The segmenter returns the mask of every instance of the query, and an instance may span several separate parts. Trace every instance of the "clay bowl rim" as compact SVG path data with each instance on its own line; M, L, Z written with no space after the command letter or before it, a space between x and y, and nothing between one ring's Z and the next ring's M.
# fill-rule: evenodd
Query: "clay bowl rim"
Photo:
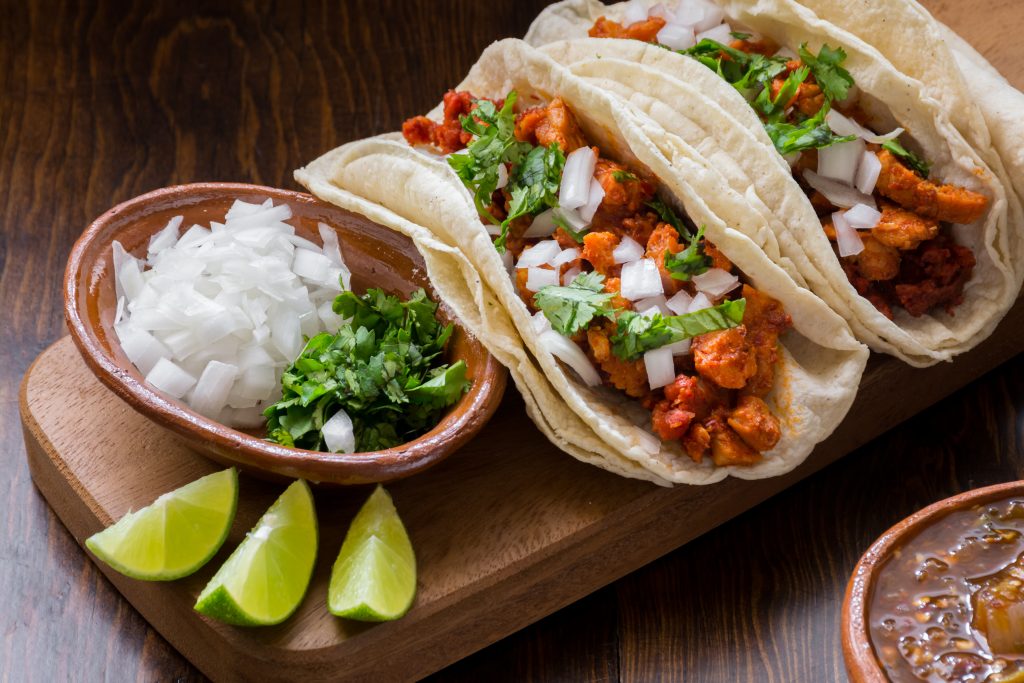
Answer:
M72 248L64 274L65 317L72 338L93 374L143 416L179 435L191 448L217 461L276 477L301 477L318 484L355 485L390 481L412 475L440 462L475 436L497 410L503 396L507 375L504 367L492 356L480 341L471 335L454 315L448 314L471 348L479 349L482 355L471 388L431 431L413 440L386 450L352 454L328 453L281 446L199 415L183 404L151 388L138 375L137 369L127 367L106 351L93 324L79 307L80 289L89 285L96 259L86 260L88 253L109 224L126 213L146 214L147 208L178 197L204 195L199 204L223 194L225 199L242 195L262 195L291 204L318 204L331 212L350 213L306 193L246 183L200 182L166 187L151 191L116 205L91 222ZM98 293L87 293L82 301L98 297ZM119 346L116 337L108 341Z
M973 506L1024 494L1024 481L1013 481L970 490L933 503L898 522L877 538L859 560L847 584L842 607L841 641L847 672L854 683L887 683L889 679L874 650L868 628L871 597L878 574L889 558L893 549L948 514Z

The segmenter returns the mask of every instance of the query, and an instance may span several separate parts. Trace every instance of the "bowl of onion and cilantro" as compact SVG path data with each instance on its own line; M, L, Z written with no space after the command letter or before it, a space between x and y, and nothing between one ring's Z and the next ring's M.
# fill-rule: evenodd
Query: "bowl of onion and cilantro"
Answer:
M160 189L120 204L93 221L73 248L65 275L65 312L71 336L93 374L138 412L180 437L187 445L213 459L269 478L300 478L323 484L359 484L390 481L416 473L438 462L469 441L493 415L505 390L506 371L432 293L422 259L408 238L304 193L237 183L200 183Z

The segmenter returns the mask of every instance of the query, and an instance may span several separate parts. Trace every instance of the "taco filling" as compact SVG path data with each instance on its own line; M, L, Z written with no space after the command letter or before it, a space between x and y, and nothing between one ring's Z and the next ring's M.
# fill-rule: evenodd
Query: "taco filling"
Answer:
M696 3L673 12L659 5L649 14L631 6L622 24L600 16L589 30L590 37L625 38L650 42L699 60L736 88L757 112L778 152L788 160L797 180L809 198L852 286L890 320L897 307L916 317L941 309L953 316L976 264L973 252L955 241L950 225L975 223L987 212L989 200L982 194L929 179L929 164L899 143L902 128L880 136L870 129L867 116L858 104L854 79L843 66L845 50L823 45L817 55L802 46L797 55L764 37L732 31L721 9L711 3Z
M780 441L780 423L764 400L774 385L780 335L792 325L781 303L745 283L744 275L692 224L655 196L656 185L644 172L601 155L601 149L591 145L573 113L559 97L546 104L516 111L516 92L496 102L453 90L444 96L442 123L420 116L405 121L402 134L411 145L427 145L442 153L468 188L524 303L532 313L540 344L592 386L605 385L633 399L650 412L650 427L663 441L676 441L696 463L709 458L714 465L754 465Z

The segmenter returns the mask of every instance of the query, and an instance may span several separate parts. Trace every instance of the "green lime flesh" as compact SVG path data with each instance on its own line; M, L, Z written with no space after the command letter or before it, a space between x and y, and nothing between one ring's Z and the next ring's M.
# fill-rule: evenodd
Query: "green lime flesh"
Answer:
M416 563L412 545L390 497L383 487L378 486L357 514L348 531L339 554L332 569L328 595L328 606L331 613L337 616L362 621L385 621L397 619L405 614L412 605L416 590Z
M220 568L198 597L195 609L202 614L228 623L247 626L270 625L281 623L297 609L308 588L316 559L318 534L314 502L309 486L301 479L291 484L264 514L242 542Z
M207 476L161 496L149 506L127 514L113 525L87 539L85 545L95 556L119 572L136 579L159 581L175 580L194 573L213 557L226 539L236 512L238 492L238 478L236 469L231 468Z

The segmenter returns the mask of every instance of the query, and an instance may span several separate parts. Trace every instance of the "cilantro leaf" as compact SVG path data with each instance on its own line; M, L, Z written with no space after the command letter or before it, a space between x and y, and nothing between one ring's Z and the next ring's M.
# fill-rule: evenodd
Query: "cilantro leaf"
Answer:
M571 336L585 328L596 315L610 316L614 311L607 306L614 295L604 291L604 275L594 272L580 274L567 286L545 286L534 294L534 303L544 314L555 330L566 336Z
M810 70L806 67L802 67L791 72L787 77L775 97L771 97L771 87L764 87L752 103L755 109L769 123L778 122L784 120L789 103L796 95L800 86L810 74Z
M629 171L620 169L612 171L612 177L616 182L621 183L638 180L638 177L633 173Z
M403 301L376 288L360 296L348 291L337 296L332 309L350 321L333 334L323 333L309 339L299 357L282 374L282 398L266 409L268 439L288 446L318 450L324 447L322 427L339 410L345 410L353 422L357 450L362 452L394 446L417 436L436 424L443 409L457 401L469 386L464 363L443 364L443 353L454 328L440 323L436 317L437 305L420 289Z
M617 317L617 328L611 339L613 353L621 359L628 361L635 360L648 351L676 342L711 332L736 327L742 323L746 300L741 298L729 301L707 309L676 316L665 316L659 313L648 315L626 310Z
M805 150L823 148L835 144L854 140L857 136L837 136L824 120L830 107L826 104L816 115L796 124L792 124L782 121L765 123L765 128L775 147L780 154L784 156Z
M565 157L556 142L546 147L536 146L528 152L523 160L515 169L508 186L511 196L508 215L501 225L501 233L494 243L499 252L503 253L510 223L518 217L537 213L545 209L558 206L558 194Z
M752 37L752 34L745 33L741 32L733 31L729 33L731 37L737 40L745 41Z
M906 166L925 179L929 177L931 164L926 161L912 152L906 149L895 139L883 142L882 147L901 159Z
M666 251L663 263L673 279L688 281L692 276L701 274L707 271L712 265L712 259L705 254L703 236L705 226L701 226L696 234L685 249L677 253Z
M670 206L656 197L645 203L645 204L656 212L662 221L672 226L679 234L682 238L688 241L692 241L693 237L680 218Z
M800 59L809 67L826 98L830 101L837 101L845 99L849 90L854 84L854 80L851 74L841 65L848 55L842 47L832 48L824 43L817 56L809 51L806 44L802 44L799 50Z

